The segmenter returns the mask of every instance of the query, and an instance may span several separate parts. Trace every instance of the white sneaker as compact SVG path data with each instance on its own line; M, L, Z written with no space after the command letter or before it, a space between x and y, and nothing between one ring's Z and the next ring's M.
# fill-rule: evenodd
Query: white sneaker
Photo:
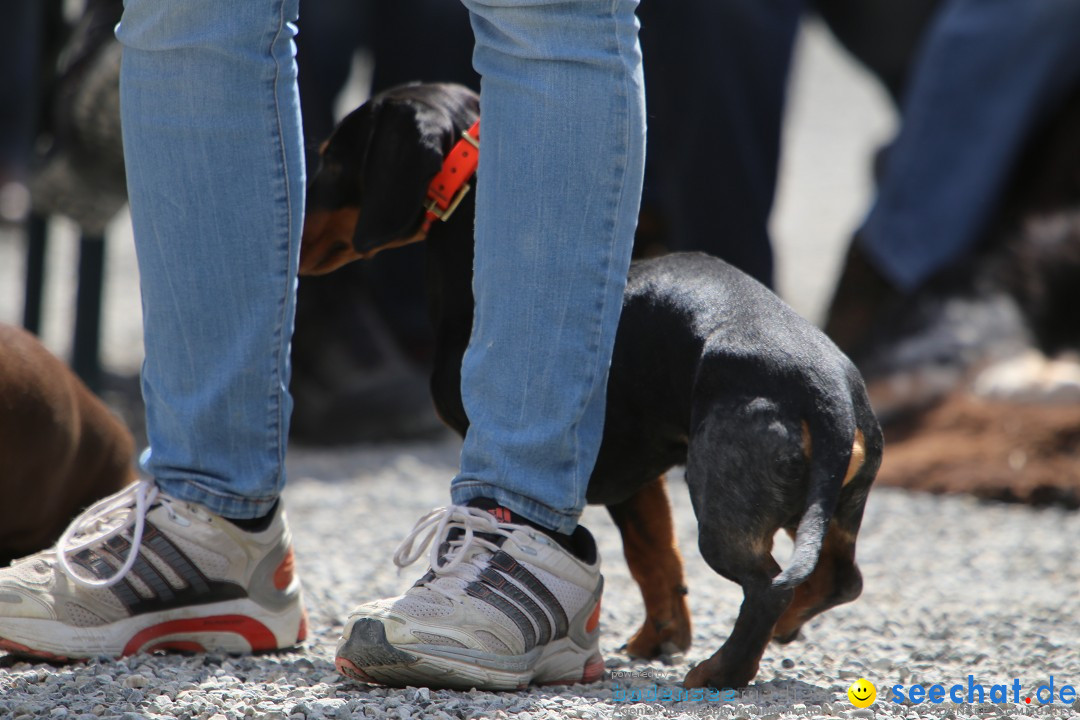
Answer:
M249 533L198 505L177 500L159 491L152 481L140 481L90 507L69 526L55 548L17 561L0 571L0 650L23 656L59 660L104 656L115 657L157 650L247 652L291 647L306 639L306 620L285 515L279 504L268 529Z
M580 525L573 536L585 559L577 558L537 528L496 520L497 512L462 506L436 509L420 519L393 558L398 568L413 563L430 544L430 571L402 596L361 605L351 615L337 649L336 665L340 673L365 683L510 691L534 684L588 683L602 678L605 668L598 647L600 602L603 584L594 540ZM427 533L414 549L419 535Z

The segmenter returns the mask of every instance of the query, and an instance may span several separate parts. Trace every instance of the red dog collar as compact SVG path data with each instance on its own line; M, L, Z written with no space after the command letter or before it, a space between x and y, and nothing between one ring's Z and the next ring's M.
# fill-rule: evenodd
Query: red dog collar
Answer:
M442 168L428 187L425 218L422 229L425 234L436 219L446 221L453 213L461 201L471 188L469 182L475 174L478 162L479 146L479 120L466 131L462 133L462 138L454 146L445 159Z

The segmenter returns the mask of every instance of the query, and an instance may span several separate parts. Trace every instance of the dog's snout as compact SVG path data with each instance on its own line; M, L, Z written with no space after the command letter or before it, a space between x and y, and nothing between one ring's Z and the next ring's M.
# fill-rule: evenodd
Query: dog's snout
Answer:
M310 210L305 220L301 244L299 275L319 275L328 273L354 260L361 259L362 255L354 250L352 240L359 214L359 208L347 207L332 211Z

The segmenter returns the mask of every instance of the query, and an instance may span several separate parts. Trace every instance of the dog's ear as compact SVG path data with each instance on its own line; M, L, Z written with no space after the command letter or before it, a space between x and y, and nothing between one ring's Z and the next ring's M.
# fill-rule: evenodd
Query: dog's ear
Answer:
M444 136L448 131L437 117L428 117L424 109L408 103L384 101L374 108L371 117L371 133L361 174L362 205L353 239L354 248L359 252L366 252L416 233L421 222L423 206L429 184L442 167Z

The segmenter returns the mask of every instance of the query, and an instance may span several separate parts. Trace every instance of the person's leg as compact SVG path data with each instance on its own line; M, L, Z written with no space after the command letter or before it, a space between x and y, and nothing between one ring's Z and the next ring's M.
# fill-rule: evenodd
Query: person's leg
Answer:
M529 683L592 682L604 674L598 647L599 604L603 586L595 542L577 522L602 435L608 369L621 306L641 189L646 122L633 0L467 0L477 41L474 62L482 80L474 294L476 299L473 334L463 365L462 394L471 423L462 454L461 472L451 486L453 505L425 516L394 558L399 567L412 563L431 543L430 569L405 595L364 605L352 613L337 649L336 665L344 675L367 682L512 690Z
M308 170L314 173L318 160L317 146L328 138L335 124L334 107L336 100L349 78L355 53L360 49L370 47L375 37L373 18L375 14L375 0L319 0L301 4L297 42L298 76L303 122L307 145Z
M127 173L143 294L146 358L143 375L151 453L143 465L154 480L142 480L88 508L65 531L54 550L0 572L0 649L49 658L117 656L159 649L245 651L284 648L305 639L306 625L286 520L277 498L284 480L283 459L289 414L288 351L304 194L304 176L293 40L296 0L225 3L208 0L128 0L117 34L124 46L121 99Z
M478 2L467 0L477 41L474 63L481 75L482 148L478 175L475 280L476 308L472 338L462 367L462 395L470 423L451 497L457 504L485 496L564 534L575 527L602 435L608 368L622 300L640 197L644 150L644 101L633 2Z
M1080 43L1075 41L1080 24L1080 4L1069 0L951 0L932 27L913 72L903 109L901 131L887 154L875 204L858 235L859 251L894 287L906 292L914 289L940 269L971 251L993 213L1020 151L1033 128L1058 106L1080 76Z
M375 62L372 79L372 93L403 83L421 80L425 82L457 82L479 91L479 77L471 62L474 41L468 10L460 3L443 0L415 0L406 4L396 0L377 0L379 33L373 42ZM416 22L417 17L425 18L423 23Z
M304 205L305 175L293 40L297 0L272 0L235 4L206 1L175 3L129 0L117 34L125 47L121 83L123 132L133 224L141 277L146 355L142 376L150 450L143 467L172 496L201 503L221 515L238 518L259 516L271 508L284 484L284 458L291 402L287 389L300 230Z
M769 286L773 281L773 256L768 226L775 191L788 73L794 40L805 5L804 0L687 0L677 3L658 1L641 5L642 41L649 112L649 153L645 193L661 212L664 245L671 250L700 250L720 257Z
M915 55L938 10L947 3L942 0L862 0L858 3L847 0L813 0L812 6L826 23L838 42L883 84L895 103L900 104Z
M3 9L5 21L0 34L0 132L0 223L21 223L30 211L30 198L26 183L38 112L39 63L42 59L41 46L43 42L43 1L33 2L7 2L0 5Z

